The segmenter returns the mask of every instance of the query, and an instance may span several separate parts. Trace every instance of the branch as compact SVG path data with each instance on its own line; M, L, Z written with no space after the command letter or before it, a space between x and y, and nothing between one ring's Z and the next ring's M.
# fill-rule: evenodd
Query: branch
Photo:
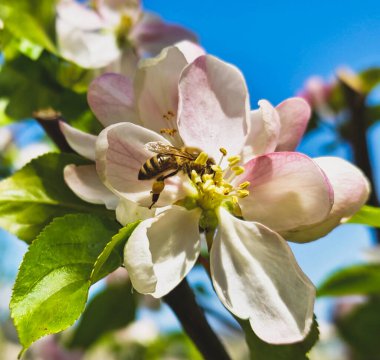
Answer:
M163 299L171 308L181 323L185 331L192 340L206 360L230 360L230 358L220 341L208 323L203 312L197 304L193 293L186 279L184 279L174 290L163 298Z
M366 129L366 95L363 93L357 90L346 81L344 77L339 78L350 114L350 128L349 135L355 162L367 177L371 185L372 190L369 198L368 203L373 206L379 207L379 203L376 191L372 167L370 161L369 153L367 144ZM380 229L375 229L376 238L376 242L380 244Z
M40 110L33 113L33 116L43 128L44 130L51 139L62 152L70 153L74 152L67 142L61 131L59 127L59 121L64 121L62 114L50 108L51 109Z

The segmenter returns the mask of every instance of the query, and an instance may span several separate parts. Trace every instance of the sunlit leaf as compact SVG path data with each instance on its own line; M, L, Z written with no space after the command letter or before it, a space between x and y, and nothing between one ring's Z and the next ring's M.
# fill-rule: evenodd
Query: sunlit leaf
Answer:
M132 292L132 287L129 281L123 281L110 284L90 301L81 317L78 326L75 328L73 336L70 341L69 346L75 348L81 348L86 349L96 342L101 336L111 331L124 327L134 320L136 307L135 299Z
M319 336L318 324L314 316L313 325L308 335L302 342L286 345L275 345L267 343L258 338L252 330L248 321L244 321L237 319L245 332L246 340L249 348L251 360L268 360L272 359L279 360L309 360L307 354L318 340Z
M0 226L28 242L32 241L40 232L53 218L70 213L95 213L110 217L114 216L112 212L107 210L104 206L91 204L83 201L76 196L66 185L63 178L63 169L68 164L84 164L88 162L78 156L67 154L50 153L33 160L23 168L10 177L0 182Z
M12 34L15 38L19 40L21 46L19 50L28 56L28 52L23 51L22 44L26 41L28 42L29 52L35 53L32 58L37 59L44 49L46 49L52 53L57 53L55 46L39 23L37 19L26 13L16 8L2 4L0 7L0 17L4 24L4 28Z
M73 324L83 310L86 302L89 288L91 284L90 277L96 260L114 233L118 231L118 225L112 220L88 214L72 214L55 220L47 226L31 245L22 262L14 287L10 306L12 317L16 326L19 338L24 350L40 337L61 331Z
M375 207L371 206L365 205L353 216L349 219L348 223L353 223L366 225L380 228L380 208Z
M333 274L322 283L318 290L318 296L332 296L355 295L359 295L380 294L380 264L363 264L359 265L356 265L341 269Z
M104 276L104 263L105 265L112 254L120 260L115 268L121 266L123 257L122 253L124 246L126 242L136 227L140 222L136 221L127 225L121 229L118 234L114 235L112 239L106 246L95 263L93 271L91 277L92 282L96 282L100 278Z

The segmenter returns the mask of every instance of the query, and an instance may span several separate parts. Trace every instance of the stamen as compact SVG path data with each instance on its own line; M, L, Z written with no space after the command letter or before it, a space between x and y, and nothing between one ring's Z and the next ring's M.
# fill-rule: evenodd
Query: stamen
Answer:
M162 128L161 130L160 128L160 133L166 135L170 135L168 136L174 137L174 136L177 132L177 130L172 128Z
M249 187L250 186L250 182L248 181L246 181L242 183L239 185L240 190L241 189L245 189Z
M227 150L224 148L220 148L219 151L220 151L222 155L218 163L218 166L220 166L224 157L227 155Z
M249 191L247 190L237 190L237 196L241 198L247 197L249 195Z
M233 156L228 158L229 166L232 167L237 164L241 161L241 156L237 155L238 156Z
M243 172L244 174L245 168L241 166L234 166L236 167L232 167L231 169L235 174L237 176L242 174Z
M203 165L201 166L206 165L208 158L208 157L207 153L203 152L201 152L198 156L194 162L197 164L201 165Z

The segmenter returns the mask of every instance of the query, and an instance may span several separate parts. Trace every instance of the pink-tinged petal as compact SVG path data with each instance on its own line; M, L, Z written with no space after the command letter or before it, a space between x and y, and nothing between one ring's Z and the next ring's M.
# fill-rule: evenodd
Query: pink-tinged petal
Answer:
M230 155L236 155L240 153L244 144L247 131L247 124L249 113L249 105L247 88L242 74L237 68L214 57L207 55L199 57L192 63L185 68L181 76L179 87L179 120L178 125L180 134L186 145L200 148L216 160L220 157L219 148L224 147Z
M313 320L313 308L315 296L315 289L313 285L299 267L286 241L279 235L259 223L243 221L234 217L221 207L218 213L219 225L218 232L211 249L210 258L211 274L214 287L220 299L229 311L238 317L244 319L249 319L251 326L257 336L268 343L277 344L293 343L303 340L309 331Z
M243 151L243 155L244 161L248 161L254 157L254 156L266 154L274 151L277 145L280 132L280 120L279 115L274 107L266 100L259 101L260 108L257 110L251 111L250 116L250 128Z
M116 209L119 200L117 196L112 193L101 181L96 171L95 165L84 165L80 166L68 165L64 169L64 177L65 181L70 188L78 197L87 202L95 204L104 204L109 209Z
M245 219L259 222L278 232L292 229L322 221L329 215L333 202L333 193L331 185L323 172L315 162L305 155L294 152L278 152L257 157L245 164L246 172L235 181L239 183L246 181L250 181L249 196L239 200Z
M135 85L137 104L140 118L144 125L146 127L160 133L161 129L177 129L178 87L179 78L183 69L187 64L186 58L180 50L176 47L170 47L163 50L160 55L155 58L146 59L141 62L135 80ZM171 143L175 140L171 138Z
M200 56L205 55L205 51L202 47L195 43L191 41L184 40L173 45L176 47L182 52L186 59L188 63L192 62Z
M138 180L138 174L141 168L146 161L156 155L148 150L145 145L150 142L160 142L169 144L163 137L152 131L131 123L119 123L108 127L99 134L96 146L96 159L97 170L103 182L111 191L124 198L138 203L139 205L147 207L151 205L152 201L152 196L151 192L153 183L156 179L148 180ZM184 196L181 186L183 182L179 176L174 176L165 180L165 188L161 194L158 202L155 206L161 207L171 204Z
M72 149L76 151L79 154L88 159L95 161L95 152L96 136L89 134L72 127L69 125L61 121L59 124L61 130L66 140Z
M88 92L88 102L97 119L102 123L104 127L121 122L131 122L139 124L135 109L135 104L133 87L132 82L128 77L119 74L111 73L107 73L97 78L90 84Z
M294 151L301 139L305 131L311 115L311 108L305 100L301 98L289 98L278 105L276 109L280 117L281 129L277 147L276 146L276 151Z
M288 232L284 233L284 237L288 240L296 242L308 242L323 237L341 223L342 219L352 216L355 213L365 204L368 199L370 191L370 185L367 179L361 171L357 167L342 159L334 157L322 157L313 159L325 173L331 184L334 191L334 204L328 217L322 222Z
M144 221L134 230L125 247L124 256L125 265L131 279L132 284L137 291L144 294L149 294L157 298L164 296L179 284L192 268L197 260L201 250L199 227L200 210L197 209L189 211L184 208L178 206L174 206L155 217Z
M164 22L157 16L149 13L145 13L140 21L134 27L130 35L131 39L136 46L143 54L146 53L153 55L157 54L164 48L174 44L183 40L187 40L197 42L197 38L194 33L178 25L168 24Z
M139 220L143 220L154 217L155 209L149 209L145 207L140 206L136 203L125 199L120 199L116 209L116 218L118 222L124 226L128 224Z

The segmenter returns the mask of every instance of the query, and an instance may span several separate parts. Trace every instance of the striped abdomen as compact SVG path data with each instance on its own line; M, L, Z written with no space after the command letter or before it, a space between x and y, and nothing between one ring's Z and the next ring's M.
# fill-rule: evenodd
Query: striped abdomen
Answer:
M159 155L154 156L146 161L139 170L138 177L139 180L146 180L154 178L166 171L172 169L177 169L178 167L177 161L173 155L157 154Z

